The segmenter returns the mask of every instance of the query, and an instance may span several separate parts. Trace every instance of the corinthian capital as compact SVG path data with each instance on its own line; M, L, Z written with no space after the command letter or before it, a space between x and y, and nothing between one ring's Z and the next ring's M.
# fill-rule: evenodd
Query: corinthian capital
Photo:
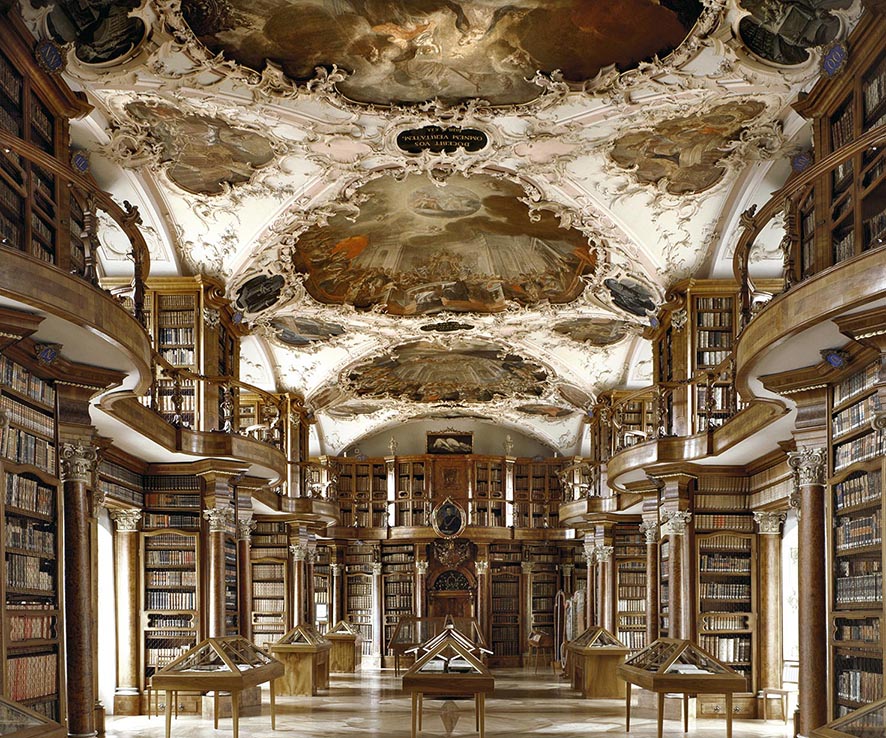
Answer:
M307 558L309 550L307 544L294 544L289 547L293 557L294 561L298 562L305 561Z
M601 563L606 563L610 561L615 548L612 546L601 545L596 547L596 553L597 561Z
M137 531L139 522L142 516L142 511L135 509L119 509L110 511L110 518L114 521L117 532L130 532Z
M670 535L684 535L686 531L686 526L690 521L693 514L689 511L674 511L666 514L665 521L663 528L663 533Z
M257 523L251 516L237 520L237 526L238 540L250 542L252 533L256 527Z
M79 482L89 484L92 480L92 474L97 458L97 449L91 445L63 443L61 447L59 455L61 467L61 482Z
M804 447L797 451L788 452L788 465L797 472L800 486L809 486L814 485L823 486L825 482L826 452L825 448L813 448Z
M429 564L428 560L417 560L415 563L415 567L416 571L419 576L423 576L427 575Z
M484 576L488 574L489 568L489 564L488 560L479 560L479 559L475 561L475 566L476 572L478 576Z
M780 535L780 525L786 520L786 512L782 511L778 512L759 511L754 513L754 518L759 527L758 533L765 535Z
M209 529L210 533L225 532L234 523L234 509L229 506L219 506L214 508L203 510L203 518L209 521Z
M659 534L659 522L652 520L640 522L640 531L644 534L646 544L654 544L658 542Z

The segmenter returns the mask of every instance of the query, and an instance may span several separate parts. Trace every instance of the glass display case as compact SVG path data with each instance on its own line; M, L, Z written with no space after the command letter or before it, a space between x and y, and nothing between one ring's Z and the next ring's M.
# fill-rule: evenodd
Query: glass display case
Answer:
M449 624L474 647L486 648L487 646L476 618L430 617L419 617L409 616L400 619L388 644L388 648L395 658L395 676L400 674L400 657L443 633Z
M269 647L271 654L282 662L285 668L285 672L277 687L281 694L313 696L320 689L327 689L329 685L329 655L333 643L317 631L313 624L301 623L288 631L284 636Z
M882 738L886 733L886 699L882 699L835 720L826 725L811 731L811 738Z
M617 674L627 683L626 696L626 730L630 729L631 684L658 693L658 737L662 736L665 693L683 693L684 730L688 730L688 701L690 696L701 694L724 694L726 705L727 738L732 737L733 694L747 689L747 679L689 640L660 638L617 667Z
M216 703L214 711L216 726L218 719L218 696L220 691L231 692L231 698L234 738L238 737L239 723L239 692L266 682L270 682L272 730L275 726L275 679L284 675L284 668L281 663L262 651L254 644L240 635L205 639L154 674L150 681L152 689L166 691L166 738L170 735L173 699L172 694L181 691L203 693L214 692Z
M567 672L570 677L572 688L578 690L586 698L616 698L623 697L625 693L625 681L617 675L617 670L631 650L608 630L599 626L592 626L566 645L567 661Z
M325 635L331 644L329 659L329 670L333 673L353 673L361 665L362 655L362 635L356 627L347 621L341 620L332 627Z
M18 703L0 697L0 736L11 738L62 738L66 737L66 731L61 725L38 713Z

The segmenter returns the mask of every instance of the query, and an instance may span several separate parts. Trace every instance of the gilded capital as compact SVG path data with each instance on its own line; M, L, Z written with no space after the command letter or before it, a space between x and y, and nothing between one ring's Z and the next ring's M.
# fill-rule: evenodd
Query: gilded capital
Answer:
M97 458L97 449L91 445L62 443L59 455L61 471L61 482L78 482L89 484L92 480L93 471Z
M138 525L142 515L142 511L135 509L119 509L110 511L110 516L115 524L116 532L133 532L138 530Z
M289 547L295 562L301 562L306 560L308 555L308 546L305 544L294 544Z
M782 511L776 512L762 511L754 512L754 518L758 526L758 532L762 535L780 535L780 527L786 518L786 512Z
M825 474L827 457L825 448L813 448L804 447L797 451L788 452L788 465L797 472L799 484L801 486L823 486L825 482Z
M418 575L423 576L427 575L429 564L428 560L419 560L415 562L415 568Z
M489 570L489 564L488 560L475 560L475 566L476 572L478 576L484 576L488 574Z
M598 563L606 563L610 561L615 548L612 546L601 545L596 547L596 555Z
M584 557L588 565L592 564L594 562L596 555L596 546L593 539L585 539L583 547Z
M239 540L250 542L252 533L256 527L257 524L250 514L250 516L237 520L237 536Z
M523 573L527 575L532 573L533 569L533 562L529 561L521 561L521 566Z
M374 562L371 564L372 570L372 575L381 575L383 570L382 563L380 562Z
M640 529L644 536L646 544L657 544L659 537L659 522L652 520L640 522Z
M686 531L686 526L690 521L693 514L689 511L673 511L662 515L665 522L661 531L667 535L684 535Z
M233 507L228 506L219 506L214 508L203 510L203 518L209 521L209 533L225 533L229 527L233 525L235 516Z
M340 577L342 572L343 566L341 563L331 563L330 566L330 572L333 578Z

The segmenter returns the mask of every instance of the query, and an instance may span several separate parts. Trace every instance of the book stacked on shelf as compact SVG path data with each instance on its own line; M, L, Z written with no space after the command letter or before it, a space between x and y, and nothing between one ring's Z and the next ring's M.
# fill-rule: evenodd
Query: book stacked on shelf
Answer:
M837 511L841 511L847 508L864 505L880 501L882 497L882 473L878 470L867 474L861 474L850 477L834 486L834 498Z
M718 530L723 529L738 532L754 532L755 523L752 516L744 514L705 514L695 514L694 521L696 530ZM733 548L737 540L733 537L726 537L730 544L725 548ZM707 539L706 546L711 547L716 547L712 539Z

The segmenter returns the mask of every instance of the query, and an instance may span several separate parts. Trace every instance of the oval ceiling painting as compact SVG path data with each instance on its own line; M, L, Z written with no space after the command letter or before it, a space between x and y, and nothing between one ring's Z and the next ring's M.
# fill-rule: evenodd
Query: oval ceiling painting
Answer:
M539 403L520 405L517 410L530 415L540 416L546 419L553 420L572 415L575 411L571 409L549 404Z
M594 271L596 256L584 235L577 230L560 228L558 219L551 211L538 211L531 220L528 206L517 199L526 193L516 184L484 175L468 178L456 174L438 186L419 175L410 175L401 180L390 177L376 178L358 191L367 198L355 219L351 213L336 215L324 226L313 227L299 237L294 258L296 270L306 274L305 286L313 298L323 303L348 304L362 309L383 306L390 315L422 315L444 311L467 312L495 312L504 310L510 300L528 306L543 302L562 303L576 299L585 287L581 277Z
M542 90L530 81L538 69L549 73L559 69L567 81L581 83L614 63L620 70L632 69L642 61L668 54L686 38L703 10L700 0L427 0L283 0L207 2L203 0L181 0L182 13L195 34L210 51L260 71L268 60L281 67L288 76L299 81L314 77L315 68L336 65L352 74L337 86L344 95L359 102L379 104L414 103L437 98L451 103L479 97L495 105L523 103L536 98Z
M544 393L548 374L541 365L509 353L496 344L477 340L454 341L447 350L430 341L417 341L399 346L389 354L374 358L349 370L346 375L346 382L358 396L375 397L391 396L421 402L486 402L498 397L526 396L537 397Z
M363 415L369 415L377 412L382 408L378 405L358 401L354 401L323 409L328 416L340 419L353 419Z
M338 324L317 319L292 316L285 316L273 320L270 324L276 340L284 345L294 347L305 346L315 342L325 341L345 333L344 327Z

